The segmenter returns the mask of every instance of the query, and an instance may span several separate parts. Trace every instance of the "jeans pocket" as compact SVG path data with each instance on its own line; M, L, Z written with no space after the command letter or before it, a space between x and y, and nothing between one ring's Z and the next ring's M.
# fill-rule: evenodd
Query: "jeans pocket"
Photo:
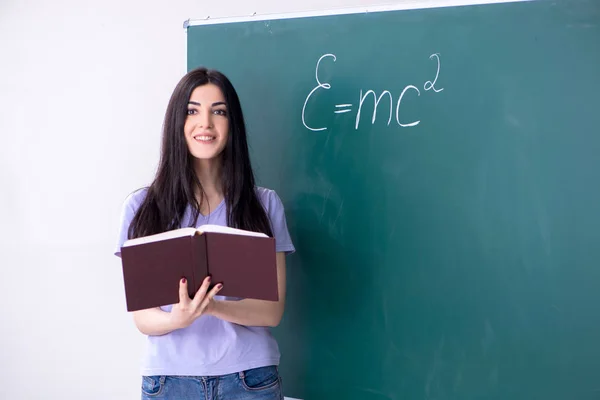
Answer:
M245 390L252 391L258 391L271 389L279 385L280 379L278 369L276 366L268 366L266 367L261 367L240 372L239 376L241 383Z
M165 376L142 376L142 385L141 389L143 395L151 397L160 395L163 391L165 380Z

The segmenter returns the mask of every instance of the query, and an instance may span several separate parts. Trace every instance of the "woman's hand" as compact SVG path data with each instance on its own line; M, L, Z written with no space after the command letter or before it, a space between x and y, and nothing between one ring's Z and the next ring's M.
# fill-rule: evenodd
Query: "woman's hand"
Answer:
M207 293L210 283L210 277L207 277L192 299L188 295L187 281L183 278L180 282L179 291L180 302L173 305L170 313L171 323L178 329L184 328L189 326L199 317L207 314L212 308L214 302L213 298L222 288L222 284L217 284L211 291Z

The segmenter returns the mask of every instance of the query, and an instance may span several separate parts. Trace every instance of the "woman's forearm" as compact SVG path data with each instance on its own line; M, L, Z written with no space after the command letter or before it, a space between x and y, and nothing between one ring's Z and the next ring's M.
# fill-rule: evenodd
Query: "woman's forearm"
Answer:
M237 301L215 301L208 313L220 319L233 323L248 326L264 326L275 327L280 323L283 313L283 307L282 303L274 301L268 301L249 299L245 299Z
M160 336L171 332L179 328L174 323L170 317L170 313L163 311L159 308L151 308L153 309L140 310L133 313L135 325L141 333L150 336Z

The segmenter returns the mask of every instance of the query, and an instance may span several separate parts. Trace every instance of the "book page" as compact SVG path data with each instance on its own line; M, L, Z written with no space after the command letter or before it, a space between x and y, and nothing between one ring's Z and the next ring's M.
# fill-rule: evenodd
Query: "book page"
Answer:
M217 225L206 224L201 226L196 229L200 232L210 232L221 233L243 235L248 236L265 237L269 237L263 233L244 230Z
M198 231L194 228L186 227L165 232L161 233L138 238L134 239L128 240L124 243L122 247L132 246L142 244L155 242L170 239L188 236L192 236Z

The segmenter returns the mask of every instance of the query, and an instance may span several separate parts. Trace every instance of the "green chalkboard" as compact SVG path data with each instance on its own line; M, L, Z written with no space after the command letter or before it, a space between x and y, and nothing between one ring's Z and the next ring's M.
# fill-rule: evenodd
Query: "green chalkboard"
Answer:
M282 372L286 395L306 399L416 399L573 400L600 399L600 1L542 1L193 25L188 28L188 68L204 65L224 71L238 89L247 118L252 155L260 184L276 189L285 203L289 227L298 252L288 259L288 303L283 323L274 330L282 349ZM374 115L374 98L380 102Z

